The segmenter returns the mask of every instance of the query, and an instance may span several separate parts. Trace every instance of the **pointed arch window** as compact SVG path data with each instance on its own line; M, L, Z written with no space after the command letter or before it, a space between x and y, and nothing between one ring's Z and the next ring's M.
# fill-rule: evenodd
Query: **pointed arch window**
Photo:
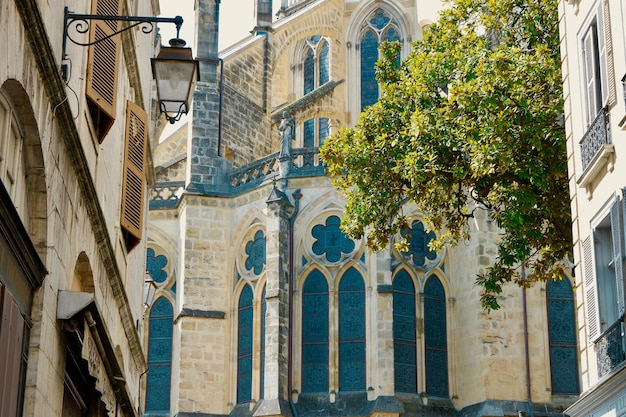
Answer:
M379 89L378 84L375 78L376 69L375 65L379 57L378 49L381 42L386 41L400 41L401 39L398 24L391 16L381 9L376 9L363 24L361 28L361 33L359 41L360 47L360 80L361 102L361 110L377 102L379 98Z
M446 308L445 293L443 286L437 277L431 276L427 281L424 288L424 318L425 352L426 392L430 395L448 397L448 373L447 350Z
M549 332L550 365L552 388L552 394L579 394L576 335L574 301L572 286L568 280L564 278L558 281L550 280L547 284L547 305Z
M305 47L303 67L303 94L305 95L329 81L329 45L327 39L319 35L315 35L307 39Z
M322 146L325 140L329 135L329 118L319 118L317 119L309 119L303 123L303 147L315 147Z
M146 394L146 412L170 412L170 406L171 372L172 352L173 310L171 303L164 297L160 297L154 303L150 311L149 326L148 359L148 372Z
M261 337L260 344L261 342L260 355L260 398L263 399L264 397L264 390L265 350L265 337L266 333L265 330L267 305L266 304L266 290L265 286L262 293L261 304Z
M365 322L365 288L362 276L355 268L352 267L345 272L340 281L338 299L339 305L339 391L356 391L365 390L366 373L365 342L366 333Z
M320 271L314 269L306 279L302 292L302 392L328 392L329 368L329 297L327 281Z
M396 275L393 281L393 332L394 350L395 390L399 392L417 393L417 370L416 315L416 305L415 288L412 279L406 271L402 270Z
M238 310L238 332L237 355L237 403L242 403L251 401L252 397L252 372L253 350L253 293L250 285L245 285L239 297Z

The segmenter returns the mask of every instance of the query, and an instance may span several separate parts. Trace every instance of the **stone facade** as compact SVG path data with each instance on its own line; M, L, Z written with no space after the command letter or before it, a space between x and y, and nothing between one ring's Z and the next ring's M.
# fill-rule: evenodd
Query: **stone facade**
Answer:
M4 46L1 54L0 77L0 197L2 209L0 232L0 308L3 314L0 329L0 415L4 417L27 416L138 416L141 399L142 376L147 369L144 350L138 332L143 312L142 302L146 246L140 229L136 241L130 242L121 223L124 149L127 138L127 108L149 114L151 98L150 59L153 53L154 36L133 30L115 38L120 65L115 68L118 78L113 94L113 112L105 116L111 124L107 134L99 130L99 105L92 106L87 96L85 78L89 48L67 42L66 56L62 57L64 6L77 13L92 13L91 2L37 1L7 1L0 5L0 41ZM131 0L119 3L120 10L127 15L130 9L144 16L158 14L158 4ZM141 201L147 200L147 185L144 180ZM66 64L67 82L62 79L62 64ZM78 35L82 42L88 35Z
M568 409L567 413L574 416L626 415L626 341L624 337L624 289L625 277L624 262L626 227L624 214L626 205L626 169L624 162L626 131L626 4L620 1L598 0L593 2L561 1L559 6L562 64L565 106L565 125L568 143L568 162L573 228L576 287L577 332L580 364L581 398Z
M216 121L203 111L205 96L197 91L189 131L167 139L157 150L159 184L151 192L156 197L170 184L179 188L183 163L187 168L179 193L150 201L148 270L163 277L156 295L172 305L172 336L146 325L148 345L165 335L171 357L149 356L146 414L157 416L374 416L425 415L475 416L558 415L577 397L578 380L574 361L575 388L553 390L556 373L551 371L550 296L545 284L524 290L513 285L504 288L500 310L487 314L480 307L480 290L474 280L495 258L499 231L482 211L469 223L472 239L434 254L425 245L432 236L421 226L420 213L408 204L405 212L414 222L411 252L402 254L391 247L379 253L369 252L364 242L347 239L337 227L345 203L320 165L316 147L325 135L356 122L361 106L363 33L381 21L392 22L407 54L411 41L422 37L422 27L436 20L439 2L311 0L286 2L268 30L261 15L251 36L221 52L202 81L211 88L210 104L220 103ZM279 157L281 145L278 127L285 112L297 122L289 157ZM214 16L197 19L199 36L215 40L217 34L209 34L220 1L200 0L197 10L213 10ZM324 83L310 77L309 64L328 75ZM403 335L409 340L408 363L402 363ZM160 366L170 367L170 378L150 373ZM398 326L401 319L410 324L403 333ZM199 57L212 56L213 51L198 51ZM313 90L303 93L303 85L310 82ZM200 181L195 172L211 174ZM570 285L569 271L564 271L565 284ZM307 62L308 47L316 58ZM413 290L400 290L400 280ZM147 319L156 323L149 308ZM401 318L400 307L410 312Z

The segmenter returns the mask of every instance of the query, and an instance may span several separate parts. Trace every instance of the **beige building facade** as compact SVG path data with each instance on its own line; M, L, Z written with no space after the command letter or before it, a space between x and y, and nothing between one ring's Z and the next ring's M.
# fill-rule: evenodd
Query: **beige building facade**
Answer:
M64 10L82 14L139 15L153 16L158 13L158 2L131 0L58 1L2 0L0 8L0 264L0 417L30 416L140 416L142 374L148 369L139 333L143 313L142 300L145 271L145 219L147 211L147 180L150 175L148 120L152 99L150 64L156 37L134 29L93 46L80 46L64 37ZM122 23L82 21L79 26L87 32L68 27L68 35L83 44L100 32L110 33ZM131 150L138 159L139 170L135 188L129 187L128 156Z
M524 290L513 285L505 287L500 302L503 309L486 314L480 307L480 290L474 279L495 259L499 232L483 211L469 222L472 239L434 254L427 244L438 233L425 231L418 211L407 205L412 229L403 232L410 242L408 254L392 248L373 254L362 241L349 239L338 229L345 202L334 189L317 156L319 144L339 128L354 125L362 108L378 100L374 69L379 41L399 40L406 55L412 41L422 38L422 30L436 20L440 2L398 1L284 0L275 18L270 1L256 1L257 23L250 36L217 53L219 0L197 0L196 7L197 52L201 70L189 124L159 143L154 153L155 185L151 188L147 253L147 268L157 287L154 302L146 312L145 341L148 347L146 415L187 417L226 416L477 416L558 415L578 398L580 387L573 278L566 268L562 280Z
M625 165L626 113L626 5L623 1L600 0L591 2L579 1L560 2L560 24L565 106L565 122L568 144L568 158L573 224L576 296L581 387L581 398L566 411L570 416L623 416L626 412L626 354L624 334L624 255L626 248L626 169Z

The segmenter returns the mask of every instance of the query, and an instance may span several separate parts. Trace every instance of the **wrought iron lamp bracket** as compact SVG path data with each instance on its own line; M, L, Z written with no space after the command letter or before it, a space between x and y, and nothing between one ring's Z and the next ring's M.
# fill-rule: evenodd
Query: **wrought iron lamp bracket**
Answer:
M64 22L62 52L61 56L63 60L67 59L66 49L68 40L77 45L82 46L89 46L97 44L113 37L121 33L141 25L141 29L142 33L147 34L153 32L155 23L173 23L176 27L176 38L179 38L181 27L183 23L183 17L177 16L172 18L166 17L140 16L121 16L88 14L79 14L71 12L66 5L64 9ZM128 22L131 24L120 29L103 37L90 42L82 42L74 38L70 32L70 28L79 34L84 34L88 32L90 28L90 20ZM66 78L64 73L64 79Z

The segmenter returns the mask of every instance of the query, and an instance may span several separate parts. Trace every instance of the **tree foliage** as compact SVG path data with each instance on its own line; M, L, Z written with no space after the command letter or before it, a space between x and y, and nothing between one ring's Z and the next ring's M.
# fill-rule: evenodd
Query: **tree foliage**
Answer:
M496 261L477 277L477 283L483 286L482 302L485 309L499 308L497 297L504 283L512 281L523 286L558 275L558 264L570 254L571 233L560 65L557 0L448 0L438 20L426 31L422 40L415 42L409 56L399 62L400 45L386 42L381 47L381 58L377 65L377 77L381 90L381 100L364 110L355 128L344 129L325 141L321 155L335 181L335 186L344 193L347 201L342 226L345 233L354 238L367 237L368 246L379 250L389 243L389 237L408 225L401 208L409 201L415 203L431 229L440 231L440 237L433 243L434 249L469 238L468 219L478 210L486 210L502 232ZM520 274L522 263L526 273Z

